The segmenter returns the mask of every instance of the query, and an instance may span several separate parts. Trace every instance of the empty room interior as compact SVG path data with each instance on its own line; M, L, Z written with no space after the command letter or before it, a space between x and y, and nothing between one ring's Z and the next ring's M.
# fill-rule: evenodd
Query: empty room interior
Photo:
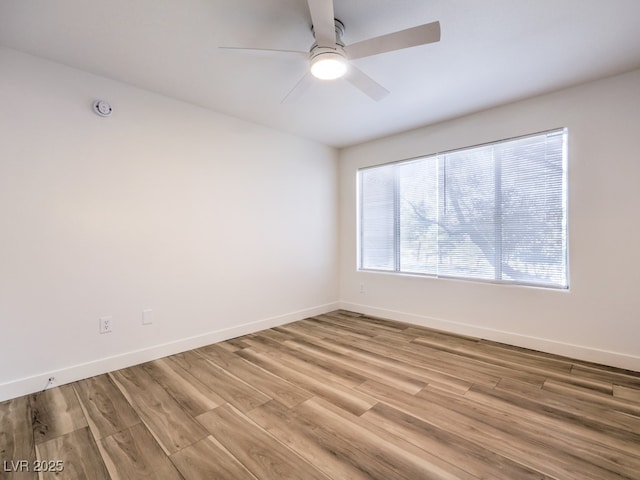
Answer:
M360 479L640 480L640 0L168 0L162 1L0 0L0 479Z

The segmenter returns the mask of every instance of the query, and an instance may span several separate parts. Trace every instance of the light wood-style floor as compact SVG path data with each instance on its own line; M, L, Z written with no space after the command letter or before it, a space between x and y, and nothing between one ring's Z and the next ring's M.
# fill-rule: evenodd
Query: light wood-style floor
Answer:
M40 478L87 479L294 479L298 480L331 479L437 479L574 480L640 479L640 374L394 322L338 311L27 396L0 403L0 478L25 480L39 477L33 471L11 472L21 459L34 466L37 459L65 462L61 474L44 473Z

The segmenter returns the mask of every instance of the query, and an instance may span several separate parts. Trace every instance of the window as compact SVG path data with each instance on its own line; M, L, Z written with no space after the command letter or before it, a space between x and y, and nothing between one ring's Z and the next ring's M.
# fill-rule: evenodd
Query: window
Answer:
M566 156L567 130L562 129L380 166L362 169L358 172L359 192L359 269L528 284L562 288L567 288L567 163Z

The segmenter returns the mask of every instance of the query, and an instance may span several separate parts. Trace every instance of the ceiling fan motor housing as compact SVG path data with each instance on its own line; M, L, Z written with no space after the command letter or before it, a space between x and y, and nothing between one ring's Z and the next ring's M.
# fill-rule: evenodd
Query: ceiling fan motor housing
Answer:
M342 41L342 36L344 32L344 24L338 20L334 18L335 30L335 41L333 45L319 45L316 41L312 46L310 50L310 69L312 74L317 78L324 80L332 80L342 77L346 72L348 68L348 63L346 55L344 51L344 44ZM315 38L315 32L312 25L312 30Z

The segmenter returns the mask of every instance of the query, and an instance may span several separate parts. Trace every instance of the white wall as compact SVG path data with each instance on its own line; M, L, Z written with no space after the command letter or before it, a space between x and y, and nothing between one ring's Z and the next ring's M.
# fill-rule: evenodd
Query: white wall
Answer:
M345 308L522 346L576 357L640 371L640 69L633 72L513 104L343 150L340 159L341 232L340 291L341 305ZM356 172L358 168L556 128L569 128L569 218L570 290L566 291L430 278L359 272L356 267ZM364 284L365 293L360 293L360 284Z
M337 152L333 149L7 49L0 49L0 336L0 401L43 388L49 375L55 375L57 384L337 308ZM101 118L91 110L93 100L108 99L115 108L111 118ZM98 317L113 315L114 332L98 335ZM141 322L142 309L154 310L154 323L144 327Z

